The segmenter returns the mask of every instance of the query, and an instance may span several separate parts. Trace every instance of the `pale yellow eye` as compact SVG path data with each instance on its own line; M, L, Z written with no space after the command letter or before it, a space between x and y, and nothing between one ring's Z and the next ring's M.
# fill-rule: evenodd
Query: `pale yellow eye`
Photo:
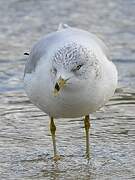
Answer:
M73 70L74 71L76 71L80 69L83 65L84 64L79 64L81 65L77 65Z
M76 70L79 70L82 66L83 65L78 65L76 68Z
M52 69L52 73L56 75L57 74L57 70L58 69L54 68Z

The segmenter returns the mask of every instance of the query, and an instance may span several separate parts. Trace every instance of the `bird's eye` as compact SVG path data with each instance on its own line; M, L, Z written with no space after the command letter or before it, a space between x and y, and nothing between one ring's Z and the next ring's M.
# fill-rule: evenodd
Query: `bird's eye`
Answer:
M77 65L73 70L74 71L76 71L80 69L83 65L84 64L79 64L81 65Z
M55 68L53 68L52 71L54 74L57 74L57 69Z

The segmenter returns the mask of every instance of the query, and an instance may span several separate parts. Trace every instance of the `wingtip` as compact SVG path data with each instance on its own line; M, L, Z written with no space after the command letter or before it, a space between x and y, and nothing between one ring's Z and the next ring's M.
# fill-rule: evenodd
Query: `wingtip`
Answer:
M29 53L28 52L24 52L24 55L28 55L29 57Z

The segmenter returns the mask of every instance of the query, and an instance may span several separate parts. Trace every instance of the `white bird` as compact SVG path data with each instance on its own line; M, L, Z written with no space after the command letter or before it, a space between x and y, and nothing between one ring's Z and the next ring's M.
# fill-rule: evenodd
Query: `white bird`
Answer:
M115 66L108 58L107 49L103 42L94 35L86 31L79 29L70 27L64 24L61 24L56 32L51 33L44 37L35 44L32 49L30 53L25 67L24 78L24 84L26 92L30 100L34 104L39 108L50 116L50 129L52 137L53 142L54 154L54 161L59 159L56 148L55 134L56 128L53 118L75 118L84 116L84 124L86 132L86 155L89 159L89 129L90 127L89 114L94 112L104 105L111 97L113 95L117 85L117 71Z

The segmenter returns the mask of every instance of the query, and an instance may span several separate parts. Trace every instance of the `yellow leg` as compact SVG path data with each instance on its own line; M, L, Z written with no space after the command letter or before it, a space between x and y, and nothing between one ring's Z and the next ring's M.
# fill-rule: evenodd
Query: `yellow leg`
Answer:
M90 124L90 120L89 115L86 115L84 119L84 124L86 135L86 156L88 160L90 155L89 152L90 154L89 150L90 152L89 147L89 134Z
M56 128L53 118L52 116L50 119L50 129L53 143L54 157L53 159L56 161L60 159L61 158L57 155L56 144L55 136Z

